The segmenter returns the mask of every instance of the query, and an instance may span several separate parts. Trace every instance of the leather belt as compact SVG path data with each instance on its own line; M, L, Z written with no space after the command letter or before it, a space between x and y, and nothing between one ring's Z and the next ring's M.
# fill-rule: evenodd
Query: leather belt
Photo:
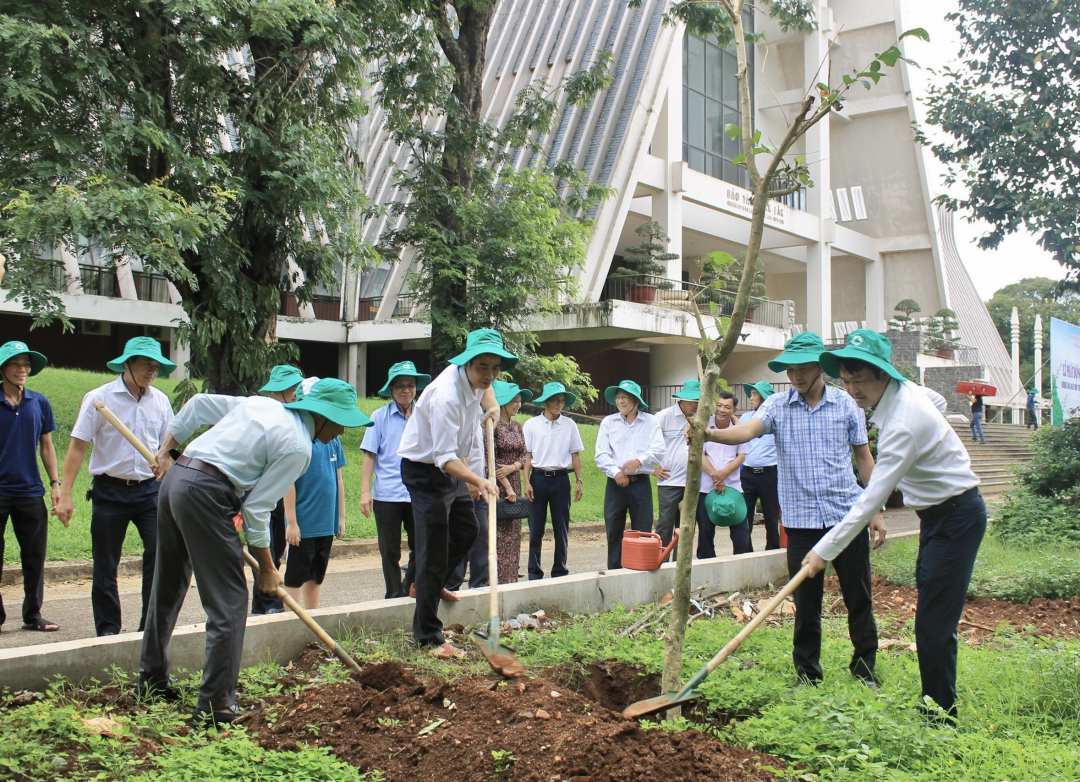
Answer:
M552 470L535 468L534 467L533 472L538 473L547 477L554 477L568 474L569 470L566 468Z
M175 459L175 463L180 466L198 471L209 476L223 481L231 486L231 482L223 472L214 465L196 458L189 457L185 455L180 455Z
M768 465L770 466L758 467L752 467L744 466L742 469L750 471L755 474L761 474L765 472L774 471L777 469L776 465Z
M631 483L638 481L642 479L648 480L649 475L641 474L634 474L636 475L627 476L628 481Z
M153 477L145 479L124 479L105 474L94 475L92 480L108 483L126 486L136 486L144 483L148 481L155 481Z
M950 512L956 505L981 495L977 485L937 505L915 511L921 520L928 520L940 517Z

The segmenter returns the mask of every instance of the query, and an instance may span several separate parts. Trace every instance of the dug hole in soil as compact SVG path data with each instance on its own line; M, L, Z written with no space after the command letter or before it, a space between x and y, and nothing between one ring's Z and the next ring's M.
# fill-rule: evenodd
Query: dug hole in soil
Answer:
M776 780L763 766L784 769L787 764L778 758L733 748L692 729L675 733L642 730L637 721L622 719L618 712L631 702L660 694L658 675L642 676L635 667L612 661L590 664L585 670L549 669L545 679L504 680L496 677L469 677L448 681L433 676L421 680L399 662L376 663L346 682L306 688L294 694L264 700L265 709L245 722L251 736L265 748L288 751L301 744L329 747L338 757L365 772L380 770L388 780L568 780L572 782L605 782L609 780ZM304 657L316 657L321 652L312 649ZM309 661L297 660L300 669Z

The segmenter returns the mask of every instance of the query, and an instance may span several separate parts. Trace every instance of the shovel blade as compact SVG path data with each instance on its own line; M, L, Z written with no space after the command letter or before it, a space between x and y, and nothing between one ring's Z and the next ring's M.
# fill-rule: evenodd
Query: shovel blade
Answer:
M681 698L681 692L671 692L633 703L624 709L621 715L624 719L632 719L667 710L686 703L693 702L697 697L697 693L692 690Z
M506 678L515 678L525 675L526 671L525 667L511 649L501 644L497 638L489 638L474 633L473 639L477 644L481 652L495 671Z

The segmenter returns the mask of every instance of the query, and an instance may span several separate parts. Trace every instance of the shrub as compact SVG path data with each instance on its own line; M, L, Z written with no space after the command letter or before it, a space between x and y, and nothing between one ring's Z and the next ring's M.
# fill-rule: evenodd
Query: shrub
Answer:
M1063 502L1051 497L1040 495L1027 483L1006 494L1002 506L993 518L992 527L994 534L1002 540L1021 544L1026 543L1047 542L1059 545L1063 543L1080 543L1080 515L1075 508L1071 509Z
M1074 507L1074 513L1080 501L1077 485L1080 481L1080 417L1074 417L1055 427L1044 427L1032 438L1032 445L1035 453L1032 459L1019 473L1021 483L1040 496L1056 498Z

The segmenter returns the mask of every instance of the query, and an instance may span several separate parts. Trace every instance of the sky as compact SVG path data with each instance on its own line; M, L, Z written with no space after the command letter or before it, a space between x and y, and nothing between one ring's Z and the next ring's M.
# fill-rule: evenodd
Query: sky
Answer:
M996 250L982 250L974 243L985 231L985 223L969 223L957 214L955 225L956 239L961 256L980 296L986 301L1000 288L1027 277L1047 277L1055 280L1064 277L1064 267L1038 245L1035 237L1026 231L1009 235ZM928 68L938 69L955 61L959 48L959 35L955 29L955 23L946 21L945 16L957 10L957 0L901 0L901 17L904 29L923 27L930 34L930 44L911 37L905 40L905 53L922 67L909 69L911 84L916 97L916 110L920 119L925 118L925 107L917 100L924 92L929 77ZM947 191L944 181L945 169L927 148L924 152L932 197ZM922 122L923 129L932 140L944 136L938 129ZM963 192L953 188L953 195Z

